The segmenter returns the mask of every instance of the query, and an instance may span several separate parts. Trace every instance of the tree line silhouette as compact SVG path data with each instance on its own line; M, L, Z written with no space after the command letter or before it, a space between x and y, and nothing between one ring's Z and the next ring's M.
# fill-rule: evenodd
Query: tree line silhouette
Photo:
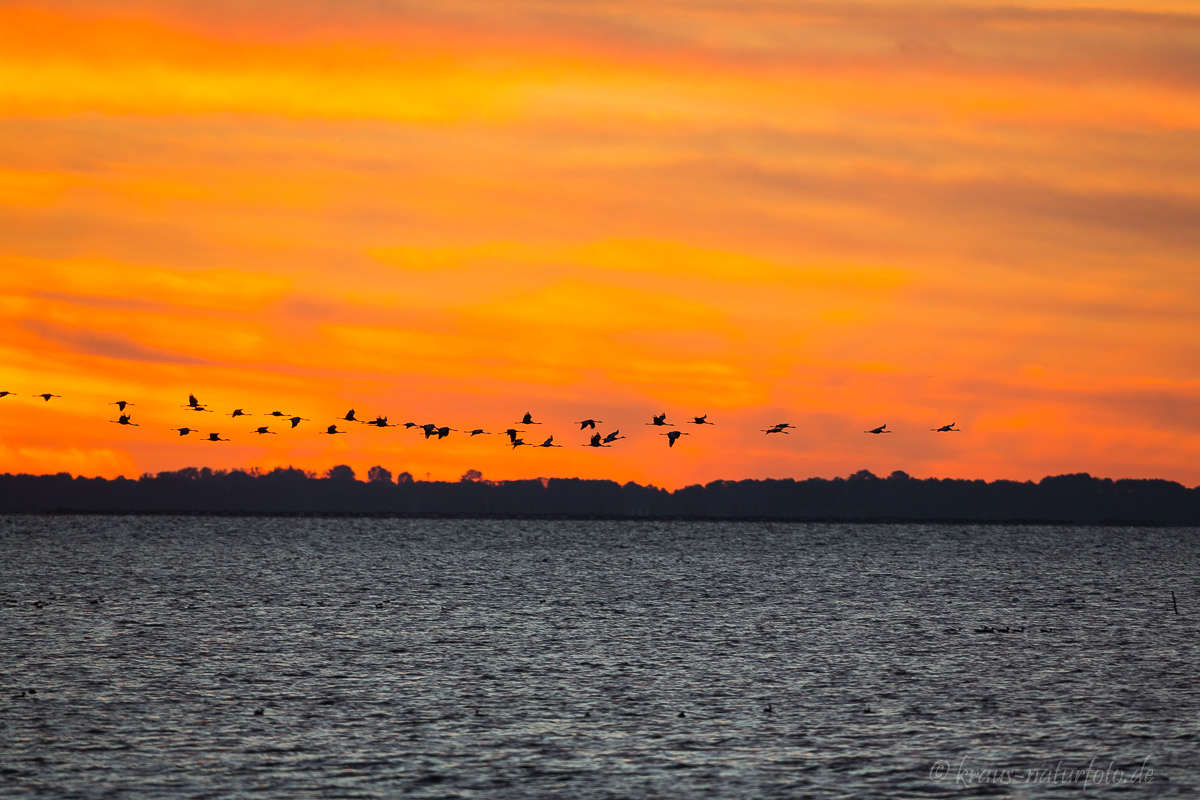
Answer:
M485 480L477 470L467 471L458 482L416 481L407 471L395 477L385 467L373 467L362 481L349 466L338 465L321 476L296 468L220 471L194 467L131 479L73 477L69 475L0 474L0 513L123 513L354 514L417 516L672 518L815 520L1030 521L1053 522L1200 525L1200 489L1158 479L1102 479L1083 473L1047 477L1037 482L912 478L899 470L882 479L863 469L847 478L721 480L670 491L649 485L582 479Z

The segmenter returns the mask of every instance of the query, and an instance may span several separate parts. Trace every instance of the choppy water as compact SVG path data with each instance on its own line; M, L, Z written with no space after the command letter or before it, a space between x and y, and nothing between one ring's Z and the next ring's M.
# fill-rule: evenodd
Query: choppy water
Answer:
M7 797L654 797L1063 796L1115 792L1136 796L1200 797L1200 530L1176 529L252 518L0 517L0 795Z

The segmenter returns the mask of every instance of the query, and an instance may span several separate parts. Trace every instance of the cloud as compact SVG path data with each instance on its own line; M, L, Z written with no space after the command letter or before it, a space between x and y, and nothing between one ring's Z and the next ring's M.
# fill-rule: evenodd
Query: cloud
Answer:
M73 352L115 359L160 363L190 365L211 364L211 361L167 350L147 346L123 337L100 333L92 330L36 320L28 319L20 323L21 327L34 333L46 340Z

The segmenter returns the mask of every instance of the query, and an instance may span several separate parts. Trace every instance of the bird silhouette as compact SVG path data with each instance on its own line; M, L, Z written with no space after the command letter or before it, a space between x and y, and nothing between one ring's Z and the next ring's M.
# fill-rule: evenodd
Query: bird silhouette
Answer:
M539 424L543 423L533 421L532 417L530 412L526 412L521 420L513 424L522 424L526 425Z
M582 446L597 447L611 447L611 445L602 443L601 434L597 433L592 435L589 442Z
M332 425L329 425L326 430L319 433L331 435L338 434L343 434L347 432L337 430L336 424Z
M664 435L668 437L669 443L669 447L673 447L678 438L683 435L691 435L687 433L679 431L672 431L659 435Z
M50 393L35 394L34 397L42 397L47 403L52 398L58 398L62 396Z
M109 404L117 405L120 412L124 412L127 406L133 405L133 403L127 401L121 400Z
M702 416L694 417L690 424L703 425L713 425L715 424L707 421L707 414Z
M457 432L457 429L453 429L446 426L436 428L436 433L439 440L447 437L451 431Z
M310 420L296 416L293 416L288 420L291 424L291 428L293 429L297 427L301 421L310 421Z
M356 410L350 409L341 419L348 422L353 421L360 421L355 418Z
M554 447L562 447L562 445L553 444L553 435L550 435L544 442L536 446L545 448Z
M233 410L229 415L234 418L242 416L248 416L247 412L240 408Z
M474 429L468 432L469 436L473 437L477 435L493 435L489 432L485 431L481 429Z
M399 424L389 424L387 416L380 416L375 419L366 423L366 424L382 428L387 427L399 427Z
M206 441L219 442L227 442L231 440L220 438L220 433L209 433L209 437Z
M186 436L193 432L198 433L198 430L186 427L171 429L173 431L178 431L180 436Z
M627 437L618 435L619 433L619 429L606 435L603 440L604 444L608 444L617 440L627 438Z
M520 446L528 445L524 440L519 438L513 437L511 440L511 445L513 449L515 449Z
M954 427L955 423L953 422L947 425L937 428L930 430L937 432L945 432L957 431L961 430Z
M673 423L665 423L666 414L665 412L659 415L652 416L653 421L650 423L646 423L646 425L659 426L673 426Z
M200 403L194 394L189 394L187 405L185 407L195 411L206 411L210 410Z
M0 398L13 394L14 394L14 392L8 391L0 391Z
M111 422L122 425L138 426L138 424L130 422L130 415L121 414L118 420L114 421L109 421Z
M285 418L293 416L280 411L273 411L268 414L271 416Z
M768 429L762 429L764 433L768 435L778 433L789 434L788 427L792 427L785 423L781 425L775 425Z
M577 422L581 426L580 431L588 428L595 429L598 423L603 423L603 420L588 419Z
M428 439L436 433L438 426L432 423L428 423L423 425L417 426L424 434L424 438Z
M267 426L259 426L253 433L260 434L273 434L274 436L275 432L270 431Z
M864 433L877 434L891 433L893 431L886 430L886 424L885 424L869 430L863 431Z
M523 431L519 431L515 429L511 428L505 430L504 433L509 436L511 442L517 439L518 434L523 433Z

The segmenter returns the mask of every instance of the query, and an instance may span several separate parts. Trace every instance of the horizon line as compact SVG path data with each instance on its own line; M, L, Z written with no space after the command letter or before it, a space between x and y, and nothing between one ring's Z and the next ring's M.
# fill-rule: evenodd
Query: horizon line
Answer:
M1118 478L1095 475L1087 471L1047 474L1038 479L1023 479L1003 478L989 479L942 476L914 476L903 470L893 470L889 475L879 475L865 468L845 476L824 477L814 475L805 477L723 478L687 484L671 489L651 483L642 484L632 480L623 482L608 478L585 478L573 476L540 476L510 479L487 479L477 470L471 469L455 480L421 479L406 470L394 472L378 465L369 469L382 468L389 474L386 480L375 480L359 476L356 471L344 463L326 469L324 473L292 466L265 469L256 467L223 469L189 466L174 470L163 470L156 473L147 472L135 477L120 475L112 478L71 473L65 470L53 473L2 472L0 478L52 478L66 475L72 480L103 481L107 482L155 480L193 471L203 479L239 474L257 478L277 472L302 473L307 480L325 480L366 484L378 483L399 486L410 484L450 484L475 483L492 486L521 483L540 482L545 486L552 481L572 481L614 484L620 486L636 486L674 493L692 487L706 487L717 484L754 482L758 483L783 482L874 480L885 481L952 481L965 483L1035 485L1057 478L1075 477L1110 483L1133 482L1173 484L1189 491L1200 490L1200 484L1192 486L1171 479L1158 477ZM352 474L334 477L329 473L343 466ZM407 475L408 481L393 480ZM468 477L474 471L475 477Z

